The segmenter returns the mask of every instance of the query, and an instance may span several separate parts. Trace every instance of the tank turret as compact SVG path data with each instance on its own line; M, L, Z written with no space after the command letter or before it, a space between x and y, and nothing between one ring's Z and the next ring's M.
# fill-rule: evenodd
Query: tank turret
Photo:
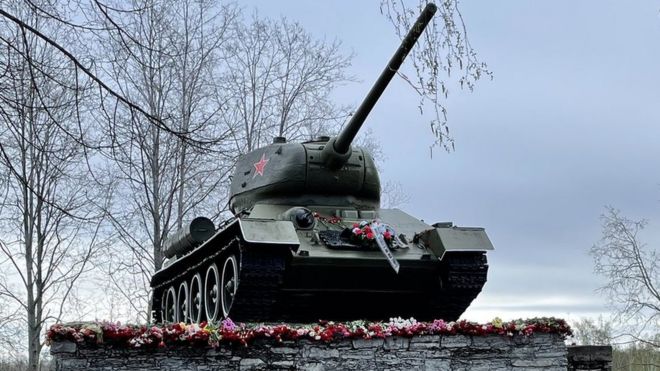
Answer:
M284 138L276 137L271 144L242 155L237 161L231 184L229 204L234 216L209 233L209 222L201 218L184 228L169 240L164 250L169 261L152 278L153 321L158 322L210 322L229 317L239 321L291 321L355 319L381 320L398 316L428 320L432 319L457 320L485 285L488 270L486 252L493 248L483 228L456 227L451 223L428 224L400 210L380 208L380 179L371 154L353 144L354 139L375 104L436 11L435 5L429 3L350 120L336 137L319 137L306 143L287 143Z
M432 18L437 9L431 2L424 9L350 120L336 137L317 140L305 143L286 143L279 137L272 144L241 156L237 162L231 185L230 208L236 214L250 209L260 201L274 204L289 203L293 201L303 204L311 202L320 202L331 205L373 209L380 206L380 181L373 159L369 153L351 145L357 134L374 106Z

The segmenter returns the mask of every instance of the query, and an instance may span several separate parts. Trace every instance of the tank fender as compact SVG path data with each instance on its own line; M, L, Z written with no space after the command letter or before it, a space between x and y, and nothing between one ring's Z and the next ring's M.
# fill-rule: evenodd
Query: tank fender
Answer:
M424 231L420 234L420 238L424 245L430 249L441 261L446 252L465 251L465 252L476 251L484 251L495 250L486 233L484 228L468 227L439 227Z
M239 220L242 237L245 242L257 244L273 244L282 245L299 246L300 242L292 222L288 221L255 219L241 219Z

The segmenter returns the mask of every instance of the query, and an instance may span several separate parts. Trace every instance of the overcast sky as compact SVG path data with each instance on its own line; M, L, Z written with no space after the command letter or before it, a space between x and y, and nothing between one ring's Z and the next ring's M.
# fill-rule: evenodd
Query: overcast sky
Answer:
M650 223L643 236L648 244L659 243L660 157L660 1L463 1L461 6L472 45L494 73L493 81L481 80L473 93L461 92L457 86L452 87L448 98L449 124L456 142L455 153L436 152L430 159L428 146L431 142L428 120L418 115L416 96L400 79L393 82L365 124L376 132L387 158L382 179L399 181L410 198L403 210L428 222L453 221L459 225L485 227L497 251L489 254L490 269L488 283L463 318L486 321L496 316L508 318L549 315L571 318L607 313L605 299L593 291L603 282L593 274L593 265L587 249L601 237L599 216L609 204L632 218L648 218ZM256 7L260 15L297 20L316 37L341 40L347 53L356 53L350 72L362 81L339 89L336 101L357 105L400 43L378 9L378 1L345 1L321 2L283 1L241 1L247 10Z

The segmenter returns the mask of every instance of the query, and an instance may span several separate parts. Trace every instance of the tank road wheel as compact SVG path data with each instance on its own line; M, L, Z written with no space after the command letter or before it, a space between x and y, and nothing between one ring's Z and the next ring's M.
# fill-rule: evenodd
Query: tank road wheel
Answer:
M198 273L193 276L190 284L189 309L189 318L192 323L200 323L202 320L202 314L204 310L202 302L202 297L203 289L201 275Z
M165 294L164 307L164 316L163 318L165 322L171 322L169 323L177 322L177 309L176 292L174 287L170 286Z
M179 286L177 296L177 320L180 322L189 322L190 317L189 314L189 299L188 301L189 293L187 281L183 281Z
M209 322L217 321L219 319L220 305L220 287L219 289L220 281L217 265L213 262L207 269L204 282L204 294L203 299L206 317Z
M222 290L221 295L222 318L227 318L229 315L239 283L238 276L238 267L237 260L235 255L230 255L224 262L223 266L221 286Z

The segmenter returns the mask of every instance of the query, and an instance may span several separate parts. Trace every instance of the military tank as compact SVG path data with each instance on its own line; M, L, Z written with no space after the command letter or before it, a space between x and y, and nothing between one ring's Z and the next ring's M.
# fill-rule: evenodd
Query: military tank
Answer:
M271 144L242 155L237 161L231 184L230 208L234 216L217 227L208 219L197 218L165 242L164 253L167 258L162 268L152 276L152 317L155 322L190 322L217 321L224 318L247 322L285 320L291 321L364 319L379 320L395 316L412 316L418 319L435 319L456 320L479 293L486 281L488 267L485 253L493 248L483 228L456 227L449 223L428 224L400 210L380 208L380 182L378 172L370 153L351 144L367 116L436 11L435 5L428 4L378 79L350 120L336 138L322 137L303 143L290 143L278 136Z

